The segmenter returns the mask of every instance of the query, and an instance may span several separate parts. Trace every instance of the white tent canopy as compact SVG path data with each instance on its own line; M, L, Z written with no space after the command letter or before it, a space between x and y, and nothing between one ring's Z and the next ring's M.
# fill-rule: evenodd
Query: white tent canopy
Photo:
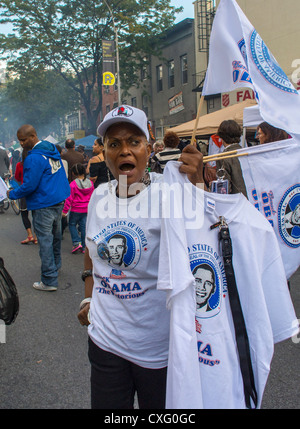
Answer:
M244 109L243 118L243 127L250 128L255 128L261 123L265 120L261 117L260 112L259 105L255 105L253 106L247 107ZM298 90L299 95L300 94L300 90Z
M257 105L253 105L255 106L247 107L245 108L243 114L243 127L250 128L255 128L261 123L264 121L260 114L259 106Z
M45 140L54 144L58 143L58 142L55 138L50 135L45 139Z

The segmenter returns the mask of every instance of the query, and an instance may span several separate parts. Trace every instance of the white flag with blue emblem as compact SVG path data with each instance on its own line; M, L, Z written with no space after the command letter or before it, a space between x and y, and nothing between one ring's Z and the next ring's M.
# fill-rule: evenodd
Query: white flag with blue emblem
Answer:
M244 149L237 151L240 153L247 152L248 156L239 157L240 162L249 201L263 214L273 227L278 240L282 258L284 264L287 280L297 270L300 265L300 170L299 166L300 152L299 137L287 140L265 144Z
M260 114L265 121L276 127L284 130L291 134L300 134L300 96L261 38L247 18L235 0L221 0L214 19L210 40L209 63L202 93L202 96L231 91L241 87L250 87L254 90L260 110Z

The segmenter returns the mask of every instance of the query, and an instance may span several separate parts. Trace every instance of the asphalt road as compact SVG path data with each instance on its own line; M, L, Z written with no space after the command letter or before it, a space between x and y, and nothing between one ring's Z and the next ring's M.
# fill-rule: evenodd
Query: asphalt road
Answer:
M69 232L65 233L62 248L63 265L59 275L59 290L55 292L45 292L37 291L32 287L33 281L40 281L40 262L38 245L21 245L20 241L27 237L20 216L16 216L9 207L8 212L0 216L0 237L1 249L0 254L4 259L6 267L17 285L20 303L20 312L14 324L6 327L6 343L0 345L0 409L75 409L90 408L90 388L89 384L90 366L87 355L87 329L79 324L77 317L79 304L84 296L84 286L80 277L83 267L83 254L72 255L70 251L72 246Z
M15 323L5 328L5 343L0 343L0 409L90 409L90 388L89 383L90 367L87 355L87 330L77 322L78 306L83 297L83 283L80 278L83 267L83 254L72 255L70 235L67 231L62 244L62 254L63 262L59 277L60 288L57 292L49 293L37 291L32 288L33 282L40 280L40 262L37 245L22 246L20 242L26 235L20 216L16 216L10 208L7 213L0 215L0 240L1 248L0 255L4 258L6 267L17 285L20 302L20 311ZM299 372L300 354L300 334L298 338L290 339L276 345L271 370L264 397L262 409L300 409L300 376ZM297 316L300 320L300 269L291 279L291 293Z

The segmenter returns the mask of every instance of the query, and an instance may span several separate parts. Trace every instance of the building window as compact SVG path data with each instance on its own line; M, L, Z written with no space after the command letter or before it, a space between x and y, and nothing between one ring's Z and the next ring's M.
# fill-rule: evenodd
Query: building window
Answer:
M115 78L114 91L117 92L118 90L118 75L119 74L115 73Z
M143 57L143 60L141 68L141 79L142 81L147 79L148 75L147 70L147 57Z
M148 97L147 95L143 95L142 100L142 109L145 113L147 117L148 115Z
M187 55L184 55L180 57L181 71L181 82L182 84L186 84L188 81L188 68Z
M156 67L157 86L157 92L159 92L163 91L163 70L162 65L160 65Z
M214 110L215 106L215 100L214 98L210 98L207 100L208 110L209 111L210 111Z
M137 107L137 98L136 97L132 97L131 100L131 104L133 107Z
M79 116L75 114L76 115L72 115L68 116L68 131L69 133L73 133L74 131L79 130Z
M157 140L158 139L163 139L164 135L164 131L163 127L156 127L155 132Z
M174 60L172 60L168 62L168 88L173 88L175 85L175 71Z

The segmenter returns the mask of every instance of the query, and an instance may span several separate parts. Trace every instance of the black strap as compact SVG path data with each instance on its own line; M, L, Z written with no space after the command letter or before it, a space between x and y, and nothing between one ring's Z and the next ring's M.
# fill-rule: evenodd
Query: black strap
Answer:
M221 245L228 290L230 304L235 331L236 341L239 355L240 365L243 380L245 400L246 406L248 409L257 408L257 395L251 361L249 342L245 322L241 305L237 288L232 259L232 245L228 225L223 221L219 226L219 238ZM254 408L251 402L251 398L253 400Z

